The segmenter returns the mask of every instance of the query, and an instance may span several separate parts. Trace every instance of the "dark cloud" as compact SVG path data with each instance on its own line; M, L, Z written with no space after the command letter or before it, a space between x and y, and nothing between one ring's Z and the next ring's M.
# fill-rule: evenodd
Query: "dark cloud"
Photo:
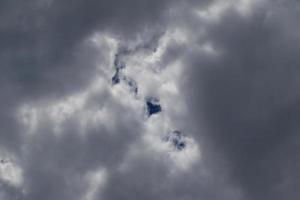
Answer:
M7 1L3 2L0 24L1 60L1 72L3 81L11 80L15 87L20 87L21 93L35 92L41 96L43 90L52 91L57 91L57 87L66 87L65 90L69 90L80 85L84 84L93 72L93 54L81 46L82 42L89 36L98 30L107 31L119 37L126 38L134 38L141 31L148 27L160 25L158 20L162 18L163 11L169 3L166 1L99 1L87 0L89 1L76 0L71 3L68 1L40 1L33 0L25 2L17 1ZM77 58L85 53L87 57Z
M290 165L298 166L296 146L300 145L297 141L299 129L298 121L300 116L299 107L298 79L299 73L298 66L300 61L297 55L299 48L299 40L294 31L299 32L293 25L286 28L286 22L293 23L295 16L299 16L299 3L289 2L296 7L292 8L290 4L285 5L278 2L274 4L268 4L264 7L255 9L251 15L246 17L241 16L236 12L229 10L218 23L208 28L208 38L222 54L216 57L204 56L197 57L197 52L190 58L192 67L187 69L191 81L187 87L192 91L188 93L191 104L191 110L198 118L193 119L205 119L201 121L208 130L202 137L207 138L218 151L223 151L228 162L232 181L240 185L243 189L246 199L280 199L284 198L295 199L299 198L299 194L294 188L298 183L299 173L295 173L293 177L286 175L287 171L291 172Z
M98 170L99 167L106 167L112 170L120 163L131 144L138 138L138 133L141 131L136 122L128 120L121 120L115 128L116 133L112 133L101 126L90 129L85 132L86 136L81 136L78 132L78 128L73 120L65 126L64 136L59 137L55 137L51 131L51 127L44 127L41 131L43 134L36 136L28 146L26 154L28 155L24 165L25 169L24 178L25 176L25 188L28 188L28 193L23 199L38 199L42 198L47 199L80 199L88 188L88 183L83 179L88 172ZM135 132L126 124L135 125Z
M19 189L16 189L16 188L9 185L5 183L0 183L0 198L3 199L14 199L18 200L22 199L22 194Z
M177 200L184 199L191 200L199 198L199 197L207 199L237 199L236 194L232 195L227 185L224 185L221 180L214 180L201 171L202 166L198 166L187 172L183 173L173 174L168 162L162 157L158 156L154 156L148 153L143 153L140 157L133 159L128 168L129 169L114 171L111 177L108 181L103 197L107 199L116 199L120 198L129 199L158 199L160 200L165 199L169 200L173 199Z
M0 159L9 160L9 164L22 169L22 182L17 186L8 180L2 180L3 173L12 179L17 179L0 164L0 198L6 200L18 199L22 200L55 199L59 200L80 199L163 199L188 200L201 199L260 200L299 199L300 172L299 147L299 77L300 29L297 25L300 14L300 4L296 1L256 1L241 9L240 2L224 4L220 1L172 0L129 0L123 1L109 0L77 0L71 1L47 0L11 1L5 0L0 3L0 121ZM170 101L173 105L166 105L166 97L157 92L159 102L145 102L147 95L142 81L149 82L149 77L154 77L153 87L162 82L155 90L176 93L176 89L160 80L160 73L179 84L178 95ZM189 151L191 139L200 147L201 158L184 169L176 166L193 159ZM107 177L99 177L103 183L89 198L85 195L93 186L94 172L104 169ZM165 136L162 129L170 124L171 130L182 130L183 136L172 136L165 141L160 137L157 145L153 135ZM128 74L133 64L140 65L141 75ZM150 65L144 55L157 55L161 53L157 60ZM90 39L97 34L105 37L100 45ZM211 10L202 16L197 11L206 11L211 5L218 5L221 9ZM154 73L142 74L142 67L159 69ZM181 108L180 99L187 107L186 112L168 110ZM145 103L149 104L148 110L150 118L144 117ZM176 64L184 66L182 72L176 72ZM112 85L112 77L119 78L119 84ZM168 152L160 145L174 145ZM128 94L122 93L124 84L129 88ZM24 116L20 116L20 109L25 106ZM140 61L130 60L135 55ZM107 38L115 41L114 47ZM148 142L149 131L152 137ZM117 68L120 63L125 67Z
M15 111L15 107L18 102L39 98L47 98L59 95L64 95L84 86L91 80L94 74L95 70L96 61L100 60L105 63L105 58L101 57L101 51L93 49L86 39L97 30L108 31L120 37L135 37L140 30L155 23L159 19L164 9L166 9L167 1L119 1L74 1L71 3L68 1L40 1L32 0L24 2L16 0L17 1L1 1L0 38L0 56L1 64L0 73L1 75L0 82L2 94L1 103L1 122L3 128L1 132L1 142L8 146L14 146L13 142L18 140L18 131L12 116ZM102 51L107 51L104 46Z

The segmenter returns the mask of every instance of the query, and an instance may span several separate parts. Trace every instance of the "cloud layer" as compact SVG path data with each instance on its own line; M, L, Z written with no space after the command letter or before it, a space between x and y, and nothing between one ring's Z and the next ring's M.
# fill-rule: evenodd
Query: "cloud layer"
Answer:
M103 199L108 200L125 199L192 200L196 199L215 200L264 200L299 199L300 172L299 147L299 70L300 30L297 24L300 14L300 4L294 0L282 1L255 0L223 1L140 0L110 1L83 0L67 1L48 0L10 1L2 1L0 8L0 87L2 94L0 100L0 199L9 200L17 199L22 200L86 200Z

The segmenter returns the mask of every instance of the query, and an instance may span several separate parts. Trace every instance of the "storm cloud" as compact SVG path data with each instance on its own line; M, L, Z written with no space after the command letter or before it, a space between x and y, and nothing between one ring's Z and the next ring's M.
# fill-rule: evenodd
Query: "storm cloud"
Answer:
M297 22L300 17L300 5L297 1L241 0L205 0L201 1L191 0L128 0L124 1L92 0L32 0L26 1L4 0L0 4L0 194L0 200L92 200L100 199L111 200L124 199L193 200L197 199L214 200L264 200L299 199L300 161L300 108L299 75L300 29Z

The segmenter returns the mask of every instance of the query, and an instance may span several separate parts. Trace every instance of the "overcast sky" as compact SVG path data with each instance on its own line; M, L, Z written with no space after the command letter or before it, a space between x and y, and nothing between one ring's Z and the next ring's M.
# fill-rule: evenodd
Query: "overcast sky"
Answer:
M300 196L300 115L300 1L294 0L70 0L0 0L0 200L233 200L298 200Z

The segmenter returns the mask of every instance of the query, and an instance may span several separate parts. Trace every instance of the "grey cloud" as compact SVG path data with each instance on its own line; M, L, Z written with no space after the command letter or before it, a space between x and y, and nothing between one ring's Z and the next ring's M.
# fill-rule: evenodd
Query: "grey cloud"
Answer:
M299 193L294 189L298 183L299 173L294 172L294 177L289 176L290 167L299 165L296 146L298 146L299 128L297 121L299 120L298 91L299 61L299 40L296 32L300 33L294 21L295 16L299 16L299 4L291 1L286 5L279 2L274 4L270 2L263 7L259 7L248 17L241 16L236 12L229 10L218 23L209 27L207 39L213 43L214 47L222 52L218 57L200 56L199 60L196 53L186 59L191 59L190 67L186 70L191 81L186 87L193 88L188 94L195 122L200 119L208 131L202 137L211 141L214 147L218 147L218 151L224 152L226 158L229 163L229 170L232 177L231 181L242 186L246 199L280 199L284 198L293 199L299 198ZM288 21L290 26L286 27Z
M117 122L112 131L101 124L92 127L87 127L83 134L80 131L80 123L81 117L75 116L68 119L63 125L61 135L55 135L53 126L47 117L40 119L40 127L37 131L36 135L32 136L23 144L22 161L24 180L25 194L22 199L26 200L39 199L82 199L89 187L84 177L89 173L103 168L113 170L118 167L123 160L131 145L139 138L142 131L139 122L134 118L130 118L126 114L108 118ZM130 112L121 106L108 97L104 103L104 97L92 97L89 102L88 107L93 109L97 109L95 101L102 100L102 105L97 104L98 107L107 107L107 103L112 105L111 112L119 112L123 113Z
M19 84L15 87L25 88L21 92L26 93L33 90L38 86L37 93L41 94L43 89L50 90L54 90L59 86L56 82L61 82L61 87L73 88L69 85L78 85L77 80L80 84L85 83L86 79L82 74L92 75L93 69L93 62L89 63L91 58L84 59L84 62L77 67L72 61L77 59L78 55L85 53L82 47L77 48L82 42L86 38L98 30L108 31L121 37L130 37L134 38L137 34L138 30L142 30L146 26L157 23L168 1L119 1L84 1L78 0L71 3L68 1L51 1L47 5L39 1L32 0L27 2L17 1L4 2L4 6L0 23L1 58L2 62L1 70L1 74L5 74L5 79L12 79L13 83L9 84ZM67 73L72 72L72 79L65 79L71 75ZM36 84L37 81L42 84Z
M199 7L203 8L216 1L166 1L142 1L138 0L116 1L77 0L73 1L43 1L31 0L25 1L1 1L0 12L0 89L2 93L0 101L0 150L4 149L16 156L23 171L25 191L0 182L0 197L5 200L20 199L25 200L50 199L81 199L88 188L83 178L88 172L104 167L108 170L108 179L103 189L99 190L96 199L184 199L189 200L198 199L217 200L285 199L294 200L299 199L299 129L298 122L300 115L299 108L298 75L299 55L299 28L296 23L299 16L299 3L295 1L265 1L255 4L251 14L245 17L232 8L227 9L218 22L212 22L199 19L192 11ZM15 116L18 107L24 103L41 103L61 98L85 89L96 76L98 64L108 65L108 53L112 50L103 44L100 49L93 46L88 40L95 32L104 33L118 39L120 46L116 53L126 57L138 51L155 51L166 31L173 28L184 29L188 39L187 44L180 44L174 40L167 47L158 64L162 71L171 63L180 60L184 66L181 83L180 94L188 106L188 111L181 117L173 116L176 127L197 140L201 148L201 160L187 171L177 171L172 175L173 168L171 161L160 155L147 151L145 147L139 146L141 153L131 161L128 151L142 140L143 126L140 117L117 101L106 89L89 97L83 109L94 110L109 109L110 119L116 123L111 130L101 123L86 128L83 136L79 126L81 118L78 113L64 121L61 135L54 134L53 122L46 116L39 116L39 126L35 135L28 136L24 127L17 122ZM211 43L218 53L212 56L195 47L206 42ZM126 161L129 168L122 171L119 167ZM141 44L134 46L137 39L142 39Z
M106 30L119 36L136 36L138 27L147 26L156 19L160 18L161 14L168 1L153 1L149 2L133 1L124 2L104 1L74 1L71 3L68 1L40 1L32 0L24 2L25 1L1 1L0 34L0 52L1 66L0 71L1 75L0 82L2 94L1 103L1 122L3 128L1 132L1 141L3 145L12 147L19 146L13 143L18 141L21 130L19 131L13 119L13 114L18 103L38 98L47 98L55 96L65 95L85 86L92 78L95 71L96 59L105 62L105 58L101 58L101 52L95 50L84 40L89 36L98 30Z
M23 194L22 193L19 189L16 189L16 188L5 183L0 182L0 198L3 199L14 199L18 200L22 199Z

